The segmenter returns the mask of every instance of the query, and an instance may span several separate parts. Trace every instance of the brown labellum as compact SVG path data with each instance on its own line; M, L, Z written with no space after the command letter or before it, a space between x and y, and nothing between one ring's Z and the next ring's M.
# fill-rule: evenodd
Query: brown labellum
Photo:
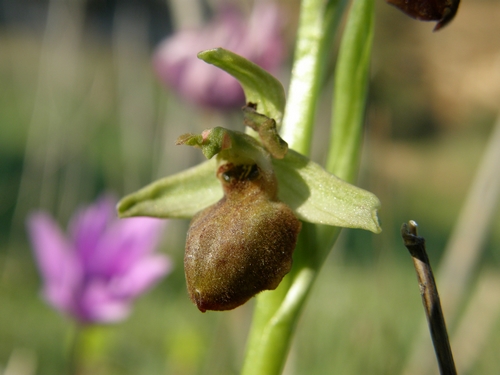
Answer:
M411 17L424 21L439 21L433 30L436 31L443 27L451 21L457 13L460 1L461 0L387 0L387 2L397 7Z
M277 200L277 183L273 172L264 172L256 165L235 165L228 163L219 167L217 175L224 189L224 196L219 202L197 214L192 221L187 235L185 259L185 273L189 295L200 311L213 310L229 310L240 306L262 290L274 290L292 267L292 254L302 225L288 206Z

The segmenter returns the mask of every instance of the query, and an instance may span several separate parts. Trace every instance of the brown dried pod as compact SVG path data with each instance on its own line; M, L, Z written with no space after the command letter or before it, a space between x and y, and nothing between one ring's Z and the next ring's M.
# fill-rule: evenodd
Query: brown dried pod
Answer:
M411 17L424 21L439 21L434 29L435 32L450 22L456 14L459 6L460 0L387 0L387 2L395 6Z
M228 163L219 167L217 175L223 186L224 196L220 201L197 214L192 220L187 236L184 264L188 291L191 298L200 311L213 310L229 310L240 306L262 290L274 290L292 267L292 254L302 225L289 207L277 199L277 182L273 172L264 172L256 164L248 165L235 165Z

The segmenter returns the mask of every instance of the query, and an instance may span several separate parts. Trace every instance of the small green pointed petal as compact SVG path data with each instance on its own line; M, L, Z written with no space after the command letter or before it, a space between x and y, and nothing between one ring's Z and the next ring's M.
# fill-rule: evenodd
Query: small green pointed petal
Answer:
M281 159L285 156L288 150L288 144L280 137L274 120L258 112L251 106L246 106L243 108L244 116L244 124L248 126L252 129L257 132L262 143L265 148L274 158Z
M207 159L211 159L215 155L219 153L223 150L231 148L231 136L232 132L222 127L216 127L214 128L205 130L202 134L190 134L190 133L181 135L176 141L176 145L186 145L200 148Z
M215 174L217 160L214 158L210 160L177 174L156 181L136 192L124 197L117 205L118 215L122 218L136 216L146 216L162 218L191 218L199 211L215 203L222 198L223 194L220 184Z
M245 93L247 103L249 102L257 104L257 111L275 120L279 128L282 120L286 101L284 89L280 82L277 79L257 65L236 54L222 48L217 48L200 52L197 57L208 63L212 64L227 72L239 81Z
M269 154L256 139L244 133L227 129L220 127L204 130L201 134L185 134L180 136L176 141L176 145L184 145L193 146L201 149L204 155L209 159L216 155L218 161L230 162L236 164L251 164L255 163L263 170L272 171L272 166L270 160ZM275 131L276 136L279 137Z
M283 160L274 159L273 163L279 184L279 199L288 205L297 215L299 219L313 223L344 227L366 229L378 234L381 230L377 216L377 210L380 206L380 202L374 194L352 185L330 174L317 164L293 150L289 150L287 154Z

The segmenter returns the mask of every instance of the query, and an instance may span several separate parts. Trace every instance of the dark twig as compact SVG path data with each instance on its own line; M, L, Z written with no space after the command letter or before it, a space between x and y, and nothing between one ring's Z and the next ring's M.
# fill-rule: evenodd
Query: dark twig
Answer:
M441 375L457 375L446 327L442 311L438 292L430 264L425 247L425 238L417 236L417 223L412 220L407 223L403 223L401 230L401 234L405 245L411 254L416 272L423 303L437 359Z

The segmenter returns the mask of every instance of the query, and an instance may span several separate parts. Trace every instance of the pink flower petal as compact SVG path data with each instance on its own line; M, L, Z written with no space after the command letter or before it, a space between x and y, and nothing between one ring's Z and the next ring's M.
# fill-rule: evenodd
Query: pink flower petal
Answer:
M69 230L81 261L85 264L92 261L97 245L107 228L109 224L116 216L115 210L116 200L108 195L102 197L94 204L85 209L79 211L72 219L69 226Z
M76 261L73 249L57 225L48 214L41 212L31 214L28 220L28 229L32 245L38 265L44 284L44 294L47 300L57 308L67 312L72 304L72 297L73 291L81 276L81 271Z
M114 208L115 202L111 197L104 197L95 204L77 214L70 225L75 244L67 239L49 215L41 213L31 215L27 224L36 259L44 282L44 296L56 308L85 323L109 323L121 320L128 316L134 298L149 288L170 270L170 263L167 256L153 254L160 240L166 221L149 218L137 218L118 220L115 216Z
M82 322L105 323L111 323L120 321L124 319L129 315L131 306L131 301L127 299L118 298L111 292L108 284L104 280L94 279L87 284L85 289L78 299L78 303L73 312Z
M121 277L115 279L110 286L115 294L126 298L134 298L143 293L171 271L172 267L171 263L168 257L161 255L153 255L139 261L133 265L127 273Z
M267 70L274 70L283 61L285 53L284 42L280 32L283 22L283 14L280 14L280 10L277 4L266 1L259 1L255 3L249 22L245 38L240 44L241 47L235 52L245 56L258 65Z
M153 218L139 217L141 218L128 218L115 221L108 229L97 245L94 257L91 261L91 271L103 276L110 277L128 272L129 268L143 257L153 252L158 244L167 221Z
M266 1L256 2L249 20L236 8L228 6L220 10L215 18L202 29L180 31L159 45L153 59L153 65L161 81L166 85L174 89L184 98L199 105L222 109L239 108L245 104L244 92L237 80L225 72L197 59L196 54L201 51L213 48L222 47L232 51L256 63L267 70L273 70L282 62L284 54L283 40L279 34L281 26L279 10L277 6Z

